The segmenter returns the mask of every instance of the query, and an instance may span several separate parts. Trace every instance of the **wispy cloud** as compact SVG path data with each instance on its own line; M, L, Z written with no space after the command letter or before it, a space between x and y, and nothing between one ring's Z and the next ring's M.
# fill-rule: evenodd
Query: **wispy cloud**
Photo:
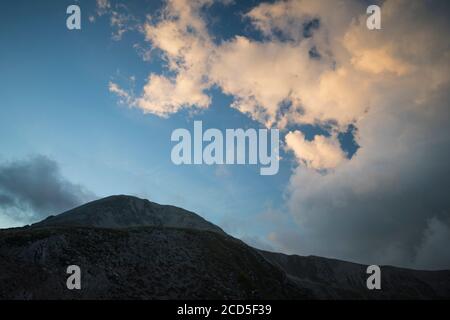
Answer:
M135 31L139 30L141 24L137 18L133 15L125 4L114 1L106 0L96 0L96 14L89 16L89 20L92 24L96 21L96 17L101 17L105 16L109 17L110 25L113 31L111 36L113 40L119 41L126 32Z

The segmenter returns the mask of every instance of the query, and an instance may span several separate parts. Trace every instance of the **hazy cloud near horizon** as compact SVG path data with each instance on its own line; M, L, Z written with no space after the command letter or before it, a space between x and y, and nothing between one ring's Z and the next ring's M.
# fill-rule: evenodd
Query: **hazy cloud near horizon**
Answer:
M94 198L94 195L82 186L69 182L61 173L60 168L57 162L43 155L36 155L29 158L0 163L0 228L3 220L8 221L14 225L29 224L44 218L51 214L56 214L79 205Z

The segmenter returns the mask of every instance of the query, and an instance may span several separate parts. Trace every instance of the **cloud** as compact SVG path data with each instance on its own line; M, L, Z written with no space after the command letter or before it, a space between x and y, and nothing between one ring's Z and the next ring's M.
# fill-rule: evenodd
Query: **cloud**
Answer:
M123 35L127 32L132 31L139 30L139 22L137 18L129 12L129 10L127 6L121 3L114 3L108 0L96 0L96 15L99 17L108 16L110 21L110 25L113 30L112 35L112 39L117 41L121 40ZM89 20L92 24L96 21L96 17L92 15L89 16Z
M208 69L207 64L213 45L206 29L206 24L201 18L199 12L201 7L212 4L212 1L169 1L157 23L150 21L145 24L144 29L146 40L150 42L154 49L159 49L166 60L169 68L175 75L170 77L156 74L150 74L146 85L144 86L142 96L136 99L135 105L145 111L164 117L185 108L195 107L200 108L206 108L211 104L211 99L205 92L211 85L206 76Z
M331 48L336 44L326 40L344 36L343 26L350 26L358 10L362 13L364 8L355 2L351 11L336 3L318 4L313 1L290 1L271 4L261 4L245 15L256 29L267 37L261 41L238 35L229 40L216 43L207 28L205 20L201 15L202 9L211 5L212 1L167 1L162 15L150 19L144 26L146 38L163 56L172 75L168 76L151 74L141 96L134 104L147 112L165 116L185 108L208 108L211 101L205 90L215 86L234 98L233 107L269 127L274 125L283 128L290 124L323 124L332 122L342 129L363 116L369 105L367 88L359 84L365 83L363 72L350 72L347 66L336 64L336 57ZM358 60L359 65L367 67L367 58L376 58L376 53L369 52ZM386 66L391 66L396 60L383 51ZM320 19L334 23L336 28L328 28ZM167 91L163 95L155 90L163 88ZM356 85L361 89L356 95L353 89ZM345 50L340 43L340 51Z
M410 99L402 102L406 109L392 108L389 113L369 114L360 126L359 141L362 145L355 156L325 175L301 166L297 167L291 177L287 192L289 210L298 225L298 230L286 232L284 227L274 227L274 241L280 250L292 253L319 255L372 264L390 264L425 269L448 268L447 235L450 212L450 200L448 196L450 189L450 152L448 103L450 96L444 89L427 98L421 109L413 108L415 97L410 91Z
M111 81L109 83L109 91L117 95L119 99L119 103L123 104L127 104L129 105L133 104L133 96L128 92L120 88L119 85Z
M202 13L213 2L201 1L168 0L161 15L151 16L143 29L155 55L160 53L166 63L167 72L150 74L141 94L131 104L153 114L166 117L184 108L205 109L213 102L207 90L215 86L233 98L232 107L266 125L286 129L286 147L294 152L296 164L286 190L287 206L299 229L285 234L275 226L270 238L286 251L322 255L368 263L381 263L434 268L438 261L448 261L437 248L444 248L450 204L448 198L450 190L449 165L450 161L449 72L450 50L448 45L449 5L447 1L384 1L381 6L382 30L372 31L366 28L366 8L363 1L280 1L259 4L243 16L260 35L257 39L238 34L227 40L218 41L210 33ZM360 147L352 159L346 159L336 138L350 126L357 128L356 142ZM307 141L302 133L289 128L303 124L313 125L328 129L329 136L318 135ZM441 256L432 258L426 252L435 252Z
M134 103L145 112L153 113L159 116L166 117L170 114L177 112L184 107L192 106L194 105L199 108L205 108L209 106L210 102L210 98L202 92L198 79L193 78L188 74L184 74L178 75L174 80L163 76L153 74L149 76L148 83L144 86L143 95Z
M96 3L98 10L107 10L111 8L111 4L109 0L96 0Z
M323 120L328 117L337 121L337 131L341 125L352 121L358 128L357 143L362 147L351 160L343 160L335 137L316 136L312 141L306 141L300 131L291 132L286 135L287 148L293 150L300 165L294 171L287 190L289 210L298 225L298 229L287 232L283 226L275 227L269 238L279 249L292 253L321 255L367 263L384 263L422 268L449 268L448 255L444 251L448 228L444 221L448 221L450 202L445 195L450 191L449 167L450 160L449 149L449 50L445 34L449 31L447 10L443 10L441 1L424 9L424 4L417 2L411 7L409 2L385 1L382 10L384 32L370 32L363 27L364 18L338 13L330 19L329 8L319 4L304 8L303 13L321 20L320 27L312 32L320 52L324 52L324 34L328 34L330 40L326 45L336 62L336 68L318 75L320 82L311 92L318 100L311 100L311 107L324 112ZM290 16L299 14L300 9L294 10L290 6L299 6L300 2L278 2L273 4L265 4L252 15L265 35L271 39L279 37L280 31L285 38L296 39L290 28ZM333 171L326 173L312 171L333 166ZM303 95L303 103L309 105L308 95ZM350 2L345 8L354 13ZM335 116L335 109L343 114Z
M202 1L168 0L160 15L151 16L142 28L146 39L152 46L152 51L162 55L170 72L166 74L150 74L140 96L136 97L130 105L140 108L145 112L165 117L184 108L204 109L209 107L212 100L206 91L215 86L234 98L233 107L267 126L285 127L290 124L335 124L336 128L342 130L362 117L370 106L370 84L367 80L367 71L381 75L386 71L403 75L409 71L407 64L400 64L394 53L393 44L379 49L371 48L351 58L339 59L351 53L360 52L357 32L345 34L354 24L356 13L366 12L359 2L351 2L348 8L336 3L319 4L315 1L287 1L258 5L244 16L267 38L256 40L238 34L229 40L217 43L209 32L201 11L211 5L212 1ZM353 28L360 29L361 23ZM344 44L335 39L345 40Z
M310 30L305 35L303 30L295 37L296 41L282 41L275 39L268 41L258 41L238 35L230 40L217 44L208 31L206 23L201 14L202 9L211 5L212 1L183 1L167 1L162 14L156 17L152 16L143 27L146 39L152 44L152 50L160 52L166 61L171 75L150 74L141 96L136 98L132 105L160 116L167 116L184 108L207 108L212 102L206 91L214 86L218 86L224 93L234 97L233 107L266 125L284 127L289 123L302 123L325 122L338 119L345 125L352 121L364 111L366 106L356 99L347 99L338 103L327 98L331 90L337 92L348 83L346 89L350 90L352 83L345 80L346 74L345 70L338 72L335 78L331 77L333 63L332 58L323 53L324 61L320 63L316 62L319 48L314 42L311 30L319 28L317 23L311 23L310 14L300 18L300 23ZM251 11L249 15L257 28L259 25L256 16ZM344 107L348 109L352 105L356 110L350 114L342 111ZM312 48L317 52L314 61L311 57ZM347 79L356 82L360 79ZM238 82L235 75L239 75Z
M57 214L63 211L77 206L94 198L93 194L83 188L82 186L74 184L66 180L61 174L58 164L54 161L44 156L35 156L28 159L9 162L0 163L0 216L2 216L2 220L14 220L16 224L25 224L35 222L45 217L50 214Z
M436 218L432 218L428 223L427 228L424 233L424 239L417 251L416 258L416 265L420 268L446 269L450 264L450 252L446 244L450 243L450 225L449 221L445 222L441 221Z
M208 108L212 101L206 90L216 86L234 98L233 107L268 126L275 125L282 128L289 124L333 124L335 128L341 131L365 116L368 109L377 107L371 93L376 86L383 82L397 82L399 77L409 76L413 80L420 74L425 76L423 83L429 80L437 83L447 76L440 68L429 69L415 67L416 61L409 61L424 55L424 50L417 46L414 36L408 35L409 29L404 27L399 28L392 21L404 3L387 2L384 8L383 25L387 28L403 29L394 34L400 37L400 32L405 32L408 43L395 41L381 32L372 32L365 28L365 8L360 1L349 1L347 6L337 2L297 1L286 1L259 4L244 16L266 37L260 41L239 34L229 40L216 43L208 30L206 21L201 12L214 2L210 0L195 1L177 0L168 0L160 15L150 16L142 28L146 39L152 46L152 51L160 53L167 63L168 73L160 74L151 73L140 95L130 104L150 113L165 117L184 108Z
M331 169L335 168L344 161L345 161L346 157L339 144L339 142L335 136L327 137L320 135L316 135L312 141L305 140L305 136L299 131L294 131L287 134L285 138L287 148L293 151L298 161L303 163L308 167L318 170Z

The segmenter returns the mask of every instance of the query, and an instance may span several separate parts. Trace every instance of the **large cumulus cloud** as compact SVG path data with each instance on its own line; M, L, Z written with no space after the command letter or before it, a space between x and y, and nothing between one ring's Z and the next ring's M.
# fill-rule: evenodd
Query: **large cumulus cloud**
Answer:
M207 109L212 102L207 90L215 86L234 98L233 107L269 127L275 126L285 130L285 148L293 154L296 164L286 190L287 208L298 225L297 231L287 233L274 225L269 240L280 249L301 254L316 254L369 263L386 263L425 268L450 268L449 251L443 250L449 237L450 183L450 122L449 115L450 7L447 1L382 1L382 30L371 31L366 28L366 4L362 1L279 1L259 4L242 16L261 35L257 40L239 34L225 41L215 41L201 12L213 2L209 0L169 0L160 15L152 15L142 28L146 39L163 58L169 71L164 74L150 74L141 94L135 97L113 83L109 86L124 101L147 112L166 117L184 108ZM350 160L345 157L337 138L350 124L357 129L356 141L361 148ZM303 124L316 125L327 129L329 134L307 140L301 132L291 128Z
M359 26L363 23L352 23L346 30L341 40L348 57L341 60L341 66L349 77L361 73L365 75L361 82L353 87L354 93L346 92L345 95L357 95L362 92L366 95L369 108L362 118L355 122L358 128L357 142L361 147L353 158L325 174L300 166L293 173L288 190L290 211L301 228L294 238L285 236L281 230L273 238L287 250L305 254L311 253L369 263L385 263L422 268L450 268L450 251L444 250L450 234L450 164L449 67L450 49L447 35L450 31L448 6L446 11L442 2L430 3L418 2L386 1L383 6L383 31L372 33ZM303 150L297 150L300 158ZM339 96L329 96L335 99Z

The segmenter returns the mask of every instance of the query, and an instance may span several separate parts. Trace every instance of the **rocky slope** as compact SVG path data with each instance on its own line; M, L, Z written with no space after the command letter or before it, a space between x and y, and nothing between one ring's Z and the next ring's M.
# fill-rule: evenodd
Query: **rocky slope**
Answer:
M386 266L381 266L381 290L367 290L366 286L367 274L367 266L349 262L313 256L284 255L286 254L259 251L262 255L285 272L291 280L304 289L308 289L313 296L323 299L444 299L450 299L450 271L422 271Z
M108 229L73 227L45 227L2 231L0 238L0 297L11 299L69 299L73 298L90 299L171 299L182 298L197 299L300 298L307 297L307 293L290 282L282 271L268 262L256 251L235 239L212 232L185 229L150 227L119 229ZM79 265L82 272L82 289L70 291L66 287L66 267L73 264Z
M366 287L366 266L318 257L291 256L257 250L226 234L219 228L195 214L176 207L164 206L129 196L114 196L92 202L28 227L0 230L0 299L329 299L343 299L416 298L421 299L450 298L450 271L431 272L382 267L382 291L369 291ZM66 267L73 264L80 266L82 273L82 290L67 290L66 285Z

